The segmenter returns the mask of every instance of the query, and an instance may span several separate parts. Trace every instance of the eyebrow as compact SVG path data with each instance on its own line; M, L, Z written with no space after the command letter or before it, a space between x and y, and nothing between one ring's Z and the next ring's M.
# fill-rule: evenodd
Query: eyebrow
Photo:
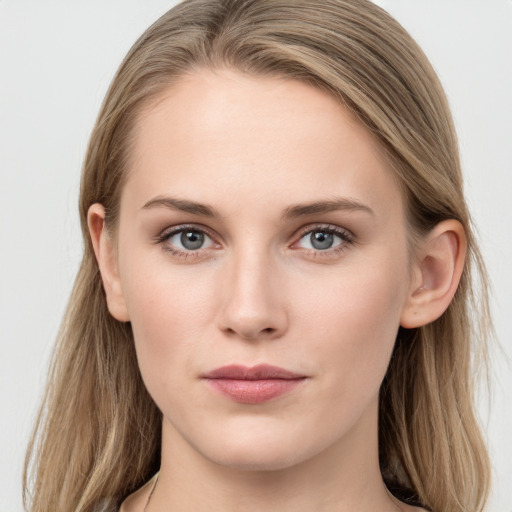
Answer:
M332 198L334 199L323 201L316 201L311 203L291 205L284 210L282 217L284 219L288 219L317 214L322 214L340 210L349 211L361 211L374 215L373 209L355 200L348 198ZM211 218L220 217L219 213L213 207L209 205L187 200L164 196L158 196L145 203L141 209L164 208L207 217Z
M322 214L340 210L349 211L360 211L375 215L373 210L370 207L350 198L335 198L325 201L318 201L305 204L299 204L290 206L284 211L283 216L284 219L293 218L316 214Z
M142 209L149 209L161 207L207 217L214 217L219 216L215 209L208 205L199 203L192 201L174 198L170 197L158 196L145 203Z

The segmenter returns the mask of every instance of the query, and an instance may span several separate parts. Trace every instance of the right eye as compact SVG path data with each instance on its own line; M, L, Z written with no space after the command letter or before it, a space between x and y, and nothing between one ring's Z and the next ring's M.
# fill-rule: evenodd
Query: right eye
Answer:
M194 228L181 228L164 234L162 241L167 243L175 250L185 252L197 251L201 249L206 249L214 245L213 241L204 231Z

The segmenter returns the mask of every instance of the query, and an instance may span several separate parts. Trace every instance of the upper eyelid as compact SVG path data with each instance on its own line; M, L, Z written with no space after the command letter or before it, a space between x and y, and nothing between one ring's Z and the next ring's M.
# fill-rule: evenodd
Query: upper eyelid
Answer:
M321 224L311 225L305 226L299 229L293 237L302 237L310 233L317 231L322 231L322 230L340 234L345 235L351 239L355 239L355 235L349 229L334 225L330 224L323 223Z
M212 239L219 238L214 232L205 226L198 224L191 223L189 224L183 224L175 226L168 227L162 230L157 236L157 238L167 238L171 235L188 230L201 232L207 235Z

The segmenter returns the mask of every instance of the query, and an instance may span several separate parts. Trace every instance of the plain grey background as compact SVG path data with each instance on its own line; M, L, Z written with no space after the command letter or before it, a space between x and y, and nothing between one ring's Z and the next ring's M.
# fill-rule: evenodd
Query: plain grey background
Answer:
M79 174L87 140L109 81L127 50L146 27L176 2L169 0L0 0L0 512L21 512L21 474L25 449L44 385L49 357L81 254L77 209ZM491 401L483 395L478 404L490 448L494 471L493 495L489 508L490 512L511 512L510 489L512 482L512 369L505 356L512 357L512 336L508 325L512 312L512 0L379 0L412 34L427 53L445 86L457 125L466 180L466 190L494 287L493 310L498 336L505 353L494 350Z

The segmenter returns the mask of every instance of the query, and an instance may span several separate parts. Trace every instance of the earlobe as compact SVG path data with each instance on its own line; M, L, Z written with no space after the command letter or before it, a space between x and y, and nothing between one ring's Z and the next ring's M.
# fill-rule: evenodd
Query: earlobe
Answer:
M119 275L118 266L114 243L107 230L105 224L105 212L104 207L100 204L96 203L91 205L88 211L88 227L96 258L100 271L106 295L108 308L113 317L122 322L126 322L130 320L123 294Z
M416 273L419 277L412 284L401 317L401 326L407 328L416 328L432 322L441 316L448 307L456 292L463 271L467 244L464 228L460 222L450 219L440 223L426 236L417 253Z

